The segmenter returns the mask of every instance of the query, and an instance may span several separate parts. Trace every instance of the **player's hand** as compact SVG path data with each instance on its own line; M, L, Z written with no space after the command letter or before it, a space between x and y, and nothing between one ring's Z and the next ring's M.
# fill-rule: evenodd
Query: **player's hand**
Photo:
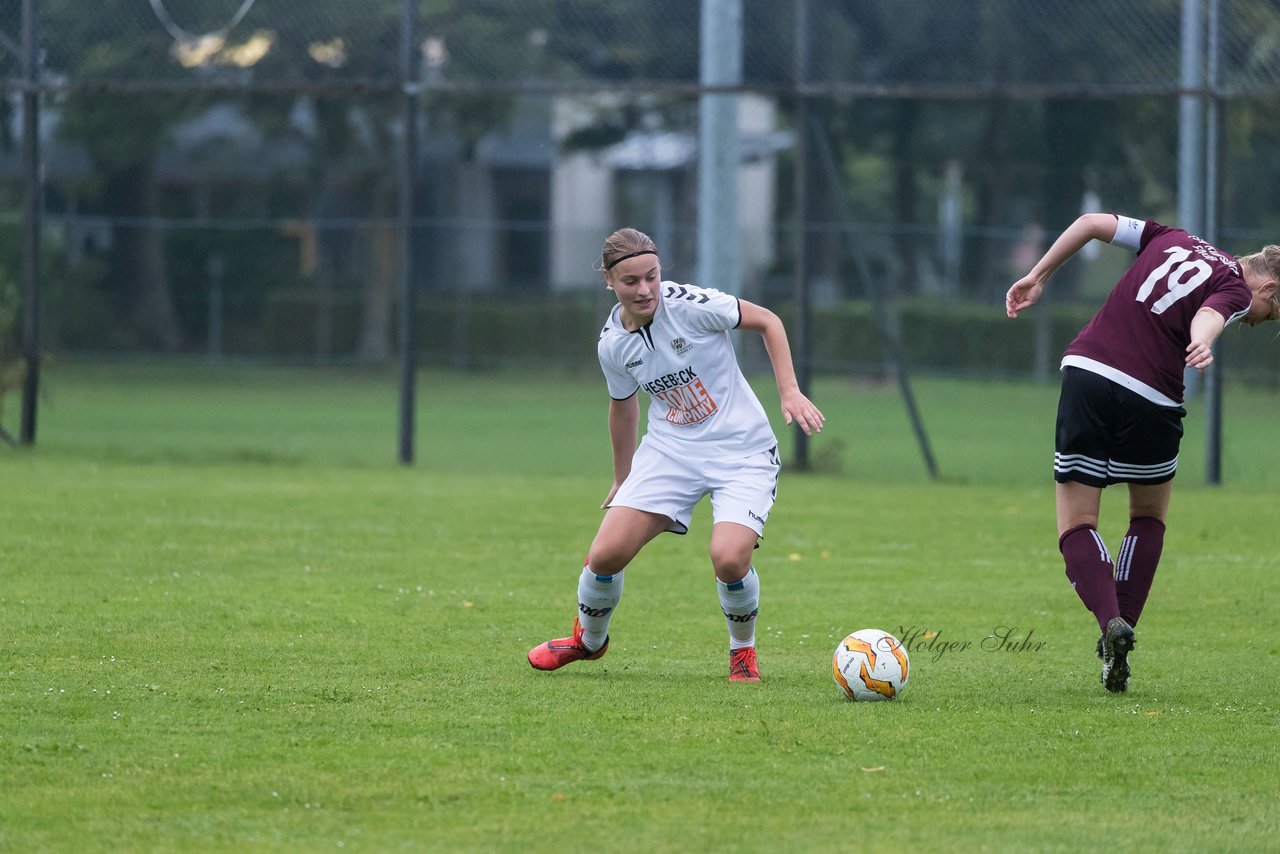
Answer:
M1043 283L1029 277L1025 277L1015 282L1006 295L1006 312L1008 317L1015 319L1020 311L1029 307L1037 302L1043 290Z
M782 400L782 411L786 425L797 423L806 435L812 435L821 431L826 418L821 412L807 397L797 390L784 396Z
M1207 368L1213 361L1213 353L1211 345L1198 341L1192 341L1186 349L1187 355L1185 361L1187 366L1197 369L1200 373L1204 373Z
M602 510L607 509L621 486L621 482L615 481L612 485L606 497L600 506Z

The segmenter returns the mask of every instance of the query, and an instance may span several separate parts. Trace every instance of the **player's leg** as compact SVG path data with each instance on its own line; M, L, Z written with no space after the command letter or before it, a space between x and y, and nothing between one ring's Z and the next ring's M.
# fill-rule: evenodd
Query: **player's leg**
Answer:
M1185 410L1181 407L1159 406L1144 400L1133 401L1128 421L1131 427L1125 434L1135 438L1116 451L1117 457L1126 461L1126 470L1132 472L1129 488L1129 528L1117 559L1116 584L1122 615L1130 625L1135 625L1143 610L1162 554L1166 520L1177 465Z
M1107 622L1120 615L1113 577L1113 563L1106 545L1097 530L1101 488L1068 480L1056 484L1056 501L1059 536L1059 548L1064 560L1066 574L1079 598L1095 617L1101 630L1105 630Z
M1128 390L1117 393L1116 436L1109 467L1115 477L1128 483L1130 524L1115 561L1114 582L1120 615L1105 629L1101 644L1103 663L1102 679L1109 691L1121 692L1127 690L1130 674L1128 654L1136 644L1133 629L1144 608L1163 548L1165 525L1174 476L1176 472L1185 411L1182 407L1156 404Z
M553 670L574 661L598 659L607 649L609 624L622 594L624 569L647 543L663 532L686 533L692 508L702 494L702 486L690 474L690 467L666 454L654 451L643 439L633 457L631 474L615 494L588 552L588 556L578 580L578 608L572 637L551 640L530 651L528 660L536 669Z
M713 527L710 548L710 554L721 604L727 620L730 634L730 649L736 649L754 645L754 624L758 609L759 581L751 560L759 536L755 530L733 522L718 522Z
M1094 615L1099 625L1100 633L1096 649L1102 664L1100 679L1109 692L1123 692L1127 688L1129 673L1127 656L1134 644L1134 634L1131 627L1121 616L1111 556L1096 529L1101 489L1071 482L1057 484L1057 498L1060 535L1059 544L1066 566L1066 573L1080 599Z
M625 567L639 552L641 548L669 526L671 520L664 516L627 507L614 506L607 510L578 580L577 600L578 612L573 621L573 632L569 637L552 639L532 649L527 656L532 667L542 670L555 670L574 661L599 659L607 651L609 622L622 594Z
M760 598L760 580L752 562L765 522L775 500L780 463L775 447L744 462L734 461L724 466L711 465L709 477L715 522L711 536L710 553L721 609L725 618L730 640L730 680L735 681L758 681L759 673L756 652L756 627Z
M1116 385L1105 378L1081 369L1068 367L1064 370L1055 433L1054 475L1056 483L1055 498L1059 549L1064 560L1066 574L1075 592L1104 630L1109 620L1120 614L1115 594L1111 556L1097 529L1101 492L1110 482L1108 471Z
M1172 480L1154 484L1129 483L1130 524L1117 557L1115 572L1115 585L1120 617L1104 634L1100 642L1099 655L1103 660L1102 680L1109 690L1120 692L1127 690L1131 670L1128 660L1128 653L1136 643L1133 631L1144 608L1163 549L1166 516L1172 489ZM1172 463L1176 466L1176 447Z
M1153 485L1129 484L1129 505L1130 523L1116 561L1115 577L1117 596L1121 614L1130 626L1136 626L1146 603L1162 553L1165 531L1165 521L1172 491L1172 481Z
M645 545L670 527L671 519L660 514L623 506L613 506L608 509L588 553L588 557L579 579L578 594L579 621L582 628L581 639L584 646L591 650L599 649L607 642L609 622L623 592L624 570Z
M1101 679L1109 691L1124 691L1128 680L1126 656L1133 643L1133 631L1120 616L1112 558L1097 529L1101 490L1111 483L1129 479L1116 473L1113 455L1119 437L1125 436L1125 412L1133 393L1097 374L1070 366L1064 370L1056 427L1054 465L1059 543L1067 575L1078 596L1096 618L1101 632L1096 649L1103 662Z
M734 522L718 522L713 527L710 551L719 601L729 633L730 659L730 680L735 681L758 681L759 673L755 647L756 643L755 631L759 607L760 587L759 578L751 563L753 551L759 537L755 530Z

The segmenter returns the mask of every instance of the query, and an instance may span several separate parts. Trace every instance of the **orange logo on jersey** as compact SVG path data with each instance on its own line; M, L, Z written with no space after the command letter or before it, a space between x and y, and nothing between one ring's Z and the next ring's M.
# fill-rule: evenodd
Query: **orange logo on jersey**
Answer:
M655 392L654 396L667 404L666 421L677 426L686 426L703 422L714 414L718 407L703 385L700 379L695 378L692 382L682 386Z

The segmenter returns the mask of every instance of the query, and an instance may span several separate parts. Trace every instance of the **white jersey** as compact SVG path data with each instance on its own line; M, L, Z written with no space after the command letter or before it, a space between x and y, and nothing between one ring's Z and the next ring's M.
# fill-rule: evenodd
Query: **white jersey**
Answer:
M645 442L655 443L675 453L705 458L739 457L769 450L778 445L765 412L738 366L729 332L741 322L738 298L720 291L663 281L657 309L651 323L631 333L623 327L620 317L620 305L615 305L597 343L599 359L612 398L625 401L643 387L651 396Z

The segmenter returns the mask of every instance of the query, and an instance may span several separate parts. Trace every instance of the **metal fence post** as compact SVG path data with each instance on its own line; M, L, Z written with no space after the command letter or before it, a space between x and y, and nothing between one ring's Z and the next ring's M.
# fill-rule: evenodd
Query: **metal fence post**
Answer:
M23 317L23 353L25 367L19 440L22 445L31 446L35 443L40 376L41 340L40 251L42 207L39 125L39 104L40 64L38 38L38 0L22 0L23 123L22 132L22 155L24 182L23 265L24 312Z
M416 296L412 247L417 153L417 107L420 89L417 71L417 5L415 0L402 0L401 60L403 137L401 142L399 164L398 244L400 313L399 318L399 339L401 355L398 459L401 464L412 464L415 456L414 440L416 396L415 334Z

